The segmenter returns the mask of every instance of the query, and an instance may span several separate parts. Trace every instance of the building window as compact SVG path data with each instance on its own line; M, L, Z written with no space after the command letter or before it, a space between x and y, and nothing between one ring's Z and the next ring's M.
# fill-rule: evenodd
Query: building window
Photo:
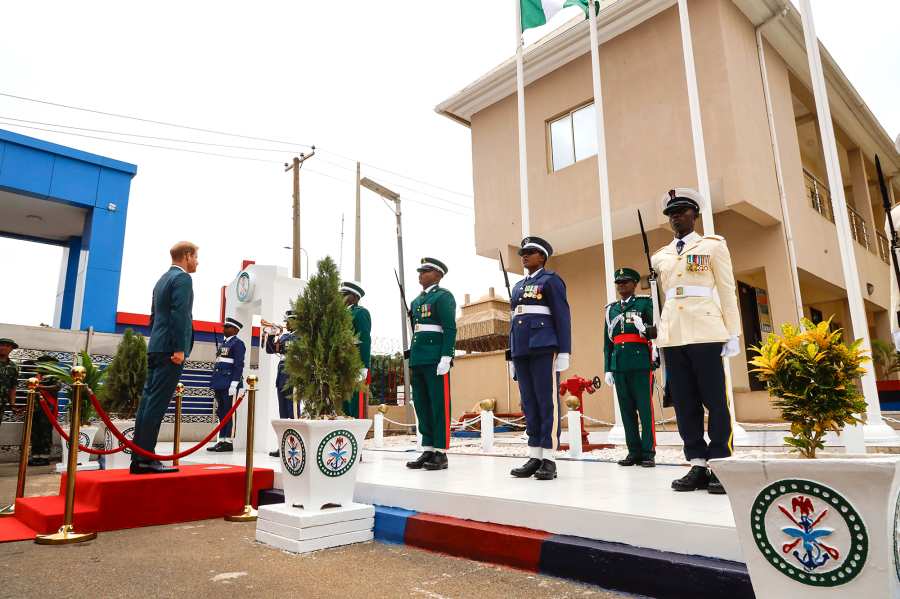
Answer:
M593 103L574 110L563 116L549 123L551 162L552 171L558 171L581 160L597 154L597 144L596 115Z

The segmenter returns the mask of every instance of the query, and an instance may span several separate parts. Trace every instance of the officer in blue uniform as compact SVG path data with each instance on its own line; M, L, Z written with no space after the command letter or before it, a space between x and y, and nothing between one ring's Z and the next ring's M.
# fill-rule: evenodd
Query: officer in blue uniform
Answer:
M281 357L277 368L276 383L279 411L279 418L284 419L294 418L293 393L293 388L288 386L288 376L285 370L285 356L288 344L295 339L294 331L295 327L295 311L290 309L285 312L286 331L279 335L277 330L267 330L265 349L268 354L280 354ZM280 453L278 448L268 454L273 457L279 457Z
M525 464L511 471L512 476L520 478L534 477L540 480L551 480L557 476L553 452L559 447L560 426L559 373L568 369L571 349L571 322L565 284L558 274L544 268L553 251L551 245L543 239L531 236L523 239L519 253L528 275L516 284L512 290L509 365L511 375L518 383L523 411L525 416L529 450L529 459Z
M219 349L210 385L215 394L216 402L216 414L221 422L232 408L234 398L242 385L242 376L244 367L246 348L245 343L236 336L244 325L233 318L227 317L223 325L224 342ZM213 452L233 452L233 444L232 440L233 420L229 420L220 431L218 437L218 442L207 450Z

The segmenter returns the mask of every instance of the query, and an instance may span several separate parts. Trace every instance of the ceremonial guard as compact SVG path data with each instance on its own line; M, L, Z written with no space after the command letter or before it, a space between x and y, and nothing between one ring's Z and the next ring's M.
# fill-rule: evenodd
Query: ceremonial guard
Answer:
M46 466L50 464L50 458L52 443L52 425L40 405L36 404L33 411L32 420L31 450L28 462L28 466ZM45 374L39 374L39 389L52 397L54 401L58 403L58 397L62 384L57 377ZM38 357L34 362L34 366L47 365L58 365L58 360L50 354L45 354ZM39 401L40 397L35 400Z
M340 289L346 304L351 313L354 333L356 337L356 343L363 368L360 373L359 380L367 386L371 383L370 363L371 359L371 317L369 312L366 308L359 305L359 301L365 296L365 292L358 282L343 282ZM360 389L355 397L345 402L344 414L357 418L367 418L366 408L367 388Z
M653 304L650 296L636 296L634 292L640 277L638 272L630 268L619 268L614 273L616 287L621 299L609 304L605 311L604 359L605 377L607 385L615 387L624 428L628 453L625 459L618 461L619 466L632 466L639 464L644 467L655 467L655 422L652 404L652 393L653 385L651 340L656 337L656 328L653 324Z
M450 440L450 378L449 373L455 351L456 329L456 302L452 294L438 285L449 269L442 261L432 258L422 258L418 271L422 293L411 302L410 317L413 333L409 356L412 396L422 439L423 453L419 458L406 464L411 469L441 470L449 467L446 453Z
M279 418L288 419L299 417L299 414L294 415L293 388L288 386L288 376L285 370L285 355L289 344L294 340L295 336L293 332L295 328L295 313L293 309L288 309L284 316L286 331L282 333L280 328L271 325L267 326L265 331L267 335L265 345L265 349L268 354L280 354L280 360L277 367L276 384L279 412ZM276 449L268 454L273 457L279 457L280 451Z
M658 327L658 346L662 348L666 369L667 382L675 409L679 433L683 440L685 456L692 466L688 474L672 483L672 488L678 492L705 489L714 494L723 494L726 490L707 466L708 459L729 457L732 453L732 430L723 360L739 353L740 322L730 253L723 237L715 235L700 236L694 230L703 197L692 189L678 188L669 191L663 198L663 214L668 217L676 239L653 255L652 264L659 277L659 289L665 300ZM704 438L704 407L708 413L709 445Z
M528 275L513 287L511 301L510 352L510 374L518 383L528 439L529 457L525 464L511 471L512 476L520 478L534 477L540 480L551 480L557 477L554 451L558 448L560 427L559 373L568 369L571 349L571 321L565 283L559 275L545 268L547 261L554 251L546 240L533 236L523 238L519 254Z
M18 377L18 366L10 359L10 354L13 350L18 348L17 343L9 338L0 338L0 423L2 423L3 413L7 408L15 404L15 395Z
M242 386L242 382L246 350L245 343L236 336L244 325L235 319L228 316L223 324L224 341L218 351L210 386L215 393L216 403L216 413L218 418L221 422L231 409L236 395ZM223 426L218 435L218 442L207 450L213 452L233 452L233 418Z

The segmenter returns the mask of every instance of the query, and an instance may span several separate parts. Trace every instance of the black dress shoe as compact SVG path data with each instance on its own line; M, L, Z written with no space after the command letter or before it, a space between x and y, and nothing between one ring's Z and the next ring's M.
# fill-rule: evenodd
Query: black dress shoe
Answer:
M216 452L220 451L220 448L222 444L221 440L214 445L210 447L207 447L206 450L210 452Z
M540 480L551 480L557 478L557 474L556 465L554 461L547 459L543 459L540 467L534 475L534 478Z
M448 459L445 452L433 452L433 454L431 459L423 464L423 469L431 471L448 469Z
M707 468L703 466L692 466L689 472L683 477L672 482L671 487L676 491L680 491L684 492L705 489L707 489L709 482L709 472Z
M276 458L280 457L280 450L276 450L278 449L275 450L270 452L267 454L271 457L275 457Z
M726 494L726 490L715 474L710 470L709 475L709 480L707 489L708 493L713 494Z
M640 465L642 467L647 468L651 468L656 466L655 459L654 457L649 457L641 460Z
M534 458L530 458L521 466L513 469L509 472L513 477L522 478L528 478L535 474L541 466L542 462L540 459Z
M49 458L43 457L30 457L27 464L29 466L49 466L50 463Z
M407 462L406 467L413 469L422 469L425 463L431 461L432 457L435 452L431 451L424 451L416 460Z
M216 452L233 452L233 446L232 442L224 441L217 444Z
M638 464L642 459L638 456L629 454L623 459L617 462L619 466L623 466L628 467Z
M160 462L156 461L157 462L132 462L130 466L130 474L161 474L178 472L178 468L164 466Z

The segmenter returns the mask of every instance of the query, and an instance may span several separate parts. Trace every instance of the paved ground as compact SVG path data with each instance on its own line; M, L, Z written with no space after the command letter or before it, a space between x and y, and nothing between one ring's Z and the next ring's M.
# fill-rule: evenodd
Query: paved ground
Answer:
M45 597L192 597L294 597L313 598L398 597L506 599L510 597L611 599L631 596L548 577L437 554L403 546L367 543L300 556L272 549L254 542L254 525L211 520L183 524L103 533L94 542L64 547L42 547L30 542L0 544L0 598ZM44 467L31 474L26 494L56 494L60 477ZM0 466L0 503L14 495L16 470L11 464Z

